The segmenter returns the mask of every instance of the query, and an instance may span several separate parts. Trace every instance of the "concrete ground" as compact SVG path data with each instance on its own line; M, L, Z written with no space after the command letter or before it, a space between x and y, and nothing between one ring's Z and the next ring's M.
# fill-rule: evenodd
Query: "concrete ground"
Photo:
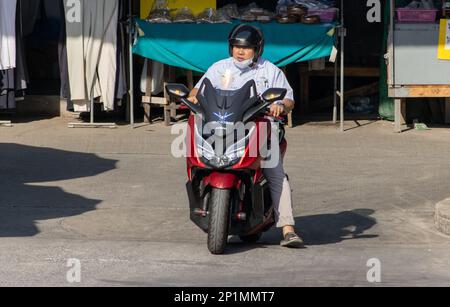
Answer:
M233 240L224 256L211 256L206 249L206 236L189 221L185 189L185 160L171 157L170 146L173 139L169 129L159 124L140 127L132 131L129 126L122 126L115 130L65 128L69 120L57 119L25 121L10 128L0 128L0 286L327 286L450 286L450 238L438 233L433 221L435 203L449 197L450 167L450 129L435 129L423 132L411 130L402 134L394 134L392 124L388 122L365 122L360 126L347 121L347 133L339 133L336 127L327 123L308 124L288 130L289 149L285 164L293 186L297 230L306 238L307 250L287 250L279 247L280 234L277 229L265 234L260 244L246 245ZM81 266L81 282L72 284L67 281L68 259L79 259ZM378 259L381 266L381 283L368 283L369 259Z

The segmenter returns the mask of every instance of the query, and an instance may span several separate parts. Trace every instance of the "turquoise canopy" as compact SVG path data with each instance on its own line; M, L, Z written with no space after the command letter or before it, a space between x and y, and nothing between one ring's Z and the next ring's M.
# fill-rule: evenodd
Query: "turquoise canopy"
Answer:
M204 72L214 63L229 56L227 38L232 29L238 23L226 24L153 24L143 20L137 20L138 26L144 35L139 37L133 49L134 53L146 58L161 62L168 65L200 72ZM266 24L254 24L264 31L266 42L265 51L263 57L281 68L289 64L321 58L330 56L335 40L335 24L316 24L312 25L300 24L282 24L274 22Z

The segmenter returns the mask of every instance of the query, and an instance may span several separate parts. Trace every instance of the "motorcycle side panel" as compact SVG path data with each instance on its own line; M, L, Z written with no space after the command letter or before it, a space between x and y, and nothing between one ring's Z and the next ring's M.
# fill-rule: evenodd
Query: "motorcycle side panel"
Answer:
M203 204L203 201L198 194L199 193L195 193L193 185L191 181L189 181L186 185L189 200L190 206L190 220L206 233L208 231L209 223L209 216L204 217L202 216L197 215L194 213L196 209L202 208Z
M187 168L188 176L189 180L192 180L192 169L195 167L202 168L206 168L206 166L200 159L197 152L194 133L195 117L191 115L188 122L188 130L186 136L186 150L187 164Z

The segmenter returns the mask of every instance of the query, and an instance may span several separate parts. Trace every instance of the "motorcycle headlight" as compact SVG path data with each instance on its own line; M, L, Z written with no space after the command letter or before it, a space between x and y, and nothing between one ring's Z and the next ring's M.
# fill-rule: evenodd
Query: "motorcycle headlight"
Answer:
M203 137L200 133L198 128L196 124L195 126L195 139L197 150L197 152L198 156L204 159L209 160L213 159L216 155L213 148Z
M225 155L227 157L231 160L233 161L240 160L245 154L247 146L248 141L256 129L256 127L252 127L247 135L234 144L227 148Z
M218 155L215 151L211 144L206 141L199 131L196 125L195 132L195 136L197 148L197 152L199 156L205 162L216 168L223 168L231 166L239 162L245 154L247 142L254 131L256 127L253 127L247 135L247 136L241 139L237 142L228 147L223 155Z
M228 157L224 155L225 156L219 157L215 157L212 159L208 161L208 163L215 167L219 168L223 168L228 167L234 164L236 164L239 160L240 159L235 159L233 160Z

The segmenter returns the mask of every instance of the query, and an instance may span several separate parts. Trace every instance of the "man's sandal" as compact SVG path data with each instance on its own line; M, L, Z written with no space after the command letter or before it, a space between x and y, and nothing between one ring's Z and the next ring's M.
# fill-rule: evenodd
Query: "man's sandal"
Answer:
M282 240L280 244L282 247L297 248L303 248L304 246L304 242L296 233L290 232L285 235L284 240Z

